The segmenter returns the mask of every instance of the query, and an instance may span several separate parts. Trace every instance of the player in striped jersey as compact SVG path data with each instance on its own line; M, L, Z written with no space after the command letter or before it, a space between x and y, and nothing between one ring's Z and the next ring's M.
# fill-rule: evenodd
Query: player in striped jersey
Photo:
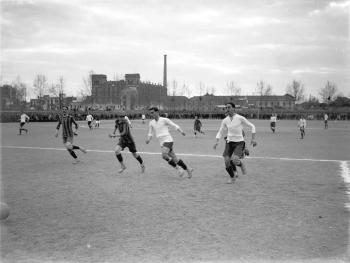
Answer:
M56 129L55 137L57 137L61 124L62 126L62 132L63 142L67 150L74 159L73 164L77 164L79 161L78 157L74 151L75 149L79 150L84 153L88 153L87 152L84 148L74 145L73 144L73 139L77 134L78 133L74 132L72 126L75 125L75 130L77 130L79 126L78 125L75 120L73 116L69 115L68 109L67 105L62 107L62 113L60 117L59 115L59 120Z
M128 122L122 114L118 114L116 122L115 120L115 126L113 134L108 135L112 138L119 137L120 137L117 145L115 149L115 153L116 157L120 163L121 167L121 168L118 173L122 173L126 168L121 153L124 149L124 148L128 147L129 150L135 158L140 164L141 168L141 172L144 173L145 169L145 166L141 157L137 152L135 143L130 131L130 126ZM119 130L119 135L115 135L117 130Z

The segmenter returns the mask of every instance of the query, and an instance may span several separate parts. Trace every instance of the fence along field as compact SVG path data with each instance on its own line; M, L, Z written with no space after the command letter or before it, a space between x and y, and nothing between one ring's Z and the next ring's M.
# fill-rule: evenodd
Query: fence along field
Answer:
M349 258L349 198L348 194L349 172L349 122L329 122L329 130L324 130L322 121L309 121L305 140L299 140L295 121L280 121L277 125L277 134L269 132L268 122L253 120L257 127L258 148L250 148L251 154L247 161L248 175L241 174L234 185L226 185L226 173L221 156L224 142L220 142L219 149L212 150L220 120L203 120L205 135L195 139L192 131L192 120L176 120L188 134L184 137L173 131L176 152L195 169L193 179L181 178L161 159L158 142L154 139L148 146L144 142L147 132L147 125L134 120L132 132L136 141L136 145L146 163L146 173L142 175L138 164L129 153L124 154L127 168L122 175L116 174L119 167L113 152L116 142L106 136L113 130L113 121L102 121L100 129L88 130L85 122L81 122L77 143L87 148L89 153L81 156L82 163L75 165L71 164L71 158L63 148L61 138L54 138L55 122L29 123L29 135L17 136L18 123L1 124L2 140L1 150L2 162L1 199L7 203L11 210L10 217L1 223L1 256L3 262L53 261L70 262L165 262L223 261L276 262L282 260L288 262L347 262Z

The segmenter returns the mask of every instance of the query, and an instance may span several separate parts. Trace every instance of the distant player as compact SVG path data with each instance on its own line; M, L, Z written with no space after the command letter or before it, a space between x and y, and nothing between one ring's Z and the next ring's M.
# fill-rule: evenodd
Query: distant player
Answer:
M112 138L119 137L119 141L115 149L115 153L116 157L120 163L121 167L119 171L119 173L121 173L126 169L121 152L127 147L132 154L135 158L140 164L141 168L141 172L144 173L145 169L145 166L141 157L137 152L135 143L133 138L130 132L130 126L124 116L120 114L118 114L117 119L115 122L115 127L113 133L113 134L108 135ZM117 135L115 134L117 130L119 130L119 134Z
M145 122L146 117L145 114L142 114L141 118L142 120L142 124L146 123Z
M300 132L301 136L300 139L304 139L305 135L306 124L306 120L303 116L302 114L301 117L298 123L298 125Z
M328 129L328 116L326 112L324 115L324 128L327 129Z
M28 122L30 119L28 115L26 115L23 111L20 116L20 120L19 135L23 134L22 133L22 130L26 132L26 134L28 133L28 129L24 128L24 127L27 121Z
M270 127L273 133L275 133L276 126L277 116L276 114L272 114L272 116L270 118Z
M205 133L201 130L202 126L202 125L201 121L200 121L198 116L196 114L194 122L194 132L196 139L197 137L197 133L199 133L203 134Z
M78 125L75 120L73 116L69 115L67 106L63 106L62 109L62 113L60 117L59 115L59 120L56 129L55 137L57 137L61 124L62 126L62 132L63 142L67 150L74 159L73 164L77 164L80 161L74 150L79 150L84 153L88 153L87 152L84 148L74 145L73 144L73 137L78 135L73 130L72 126L74 123L75 127L76 132L77 131L79 126Z
M152 119L149 123L149 128L148 137L145 144L148 144L154 135L157 137L161 146L162 156L163 159L168 162L168 164L177 169L180 177L182 177L184 173L184 169L186 172L187 170L188 178L191 178L192 176L193 169L189 167L180 159L178 159L173 149L174 142L172 137L169 131L169 127L173 127L184 136L186 135L184 131L176 124L169 119L165 117L159 117L159 109L156 107L149 108L149 113Z
M225 163L226 170L229 175L229 179L227 183L231 184L234 183L235 179L238 175L236 167L237 166L241 167L242 173L247 174L246 170L245 165L241 159L245 156L244 155L245 143L242 131L243 127L243 124L250 126L252 130L252 135L251 144L256 147L255 136L256 130L255 125L251 123L244 117L236 113L235 112L235 104L230 102L231 103L226 103L226 110L227 116L222 122L219 130L216 136L216 142L213 148L216 149L223 132L227 130L227 136L225 148L223 155Z
M86 121L88 122L88 126L91 131L93 129L92 124L93 119L94 119L92 115L89 113L86 117Z
M96 116L95 121L95 128L99 128L100 126L100 120L99 116Z

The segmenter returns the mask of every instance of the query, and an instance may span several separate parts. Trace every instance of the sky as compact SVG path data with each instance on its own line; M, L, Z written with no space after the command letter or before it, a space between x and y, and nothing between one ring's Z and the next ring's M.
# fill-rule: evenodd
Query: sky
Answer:
M189 89L188 96L198 96L207 92L222 95L228 94L227 83L232 82L241 89L242 96L256 94L257 82L261 80L272 86L272 94L277 95L284 95L288 84L295 80L299 81L304 85L306 95L318 96L319 90L324 87L327 81L335 83L339 92L350 98L350 1L300 0L233 0L100 0L16 0L0 0L1 4L1 84L9 84L19 77L28 87L28 97L35 97L33 82L38 73L46 76L50 85L58 83L59 76L64 76L66 95L80 96L84 80L91 70L97 74L106 74L108 80L123 79L125 74L139 73L142 81L163 83L163 55L167 55L167 75L169 90L176 81L178 93L185 84Z

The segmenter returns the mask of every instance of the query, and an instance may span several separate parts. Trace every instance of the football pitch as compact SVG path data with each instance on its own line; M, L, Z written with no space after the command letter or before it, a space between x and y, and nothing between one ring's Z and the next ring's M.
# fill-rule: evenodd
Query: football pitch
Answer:
M300 139L296 121L284 120L277 122L276 134L271 133L268 120L251 120L257 127L257 147L248 146L251 155L245 159L248 173L244 176L239 169L239 176L234 184L226 184L227 176L222 155L224 144L223 138L217 149L212 149L221 120L204 120L202 121L205 134L195 138L193 132L193 120L174 120L186 133L186 137L173 130L174 150L185 163L194 169L192 178L180 178L172 167L162 160L158 141L154 137L149 145L144 144L148 131L148 122L142 125L141 120L132 120L132 132L138 150L146 164L146 172L142 174L138 163L126 149L123 154L127 168L122 174L118 173L120 166L113 152L118 140L107 137L114 129L113 120L101 121L101 128L88 130L86 122L80 122L79 134L73 143L88 149L87 155L77 151L81 162L76 165L72 164L72 158L63 147L61 135L57 138L53 137L57 123L28 123L29 133L18 137L18 123L1 123L1 200L10 206L10 215L8 219L0 222L1 232L1 262L350 262L349 224L350 219L350 121L329 122L329 128L325 131L322 121L309 121L305 139ZM251 134L247 129L246 136L249 145Z

